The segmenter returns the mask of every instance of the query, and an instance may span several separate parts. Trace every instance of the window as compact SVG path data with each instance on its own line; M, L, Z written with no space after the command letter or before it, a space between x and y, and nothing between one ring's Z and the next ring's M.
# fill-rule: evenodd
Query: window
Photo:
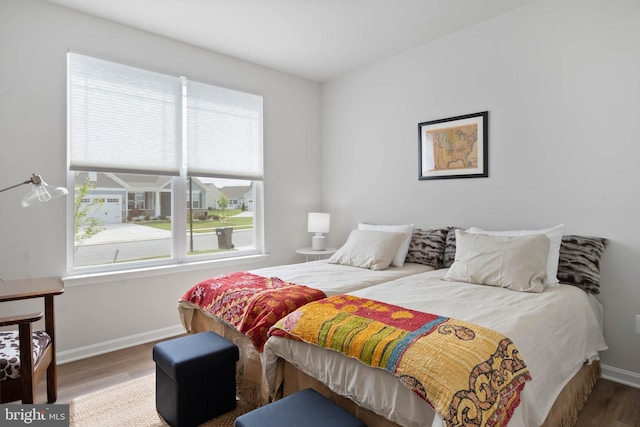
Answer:
M200 190L190 190L192 191L187 191L187 208L198 209L202 206L201 199L202 199L202 195Z
M77 272L99 271L245 255L262 252L261 207L253 201L262 199L262 97L98 59L74 53L68 53L69 187L76 189L69 221L69 270ZM232 227L232 245L219 244L218 232L221 227Z
M154 192L129 192L128 195L128 209L131 210L136 209L143 210L147 209L152 210L154 209Z

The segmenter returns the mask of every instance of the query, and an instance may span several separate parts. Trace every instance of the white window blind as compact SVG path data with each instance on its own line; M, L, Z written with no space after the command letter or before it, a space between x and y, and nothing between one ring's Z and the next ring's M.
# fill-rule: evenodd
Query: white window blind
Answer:
M262 97L254 95L191 81L187 81L187 168L189 176L217 177L262 180L263 176L262 129Z
M110 62L70 52L68 58L69 81L68 96L70 169L80 171L145 172L163 175L179 175L181 150L179 119L181 108L181 79L177 77Z

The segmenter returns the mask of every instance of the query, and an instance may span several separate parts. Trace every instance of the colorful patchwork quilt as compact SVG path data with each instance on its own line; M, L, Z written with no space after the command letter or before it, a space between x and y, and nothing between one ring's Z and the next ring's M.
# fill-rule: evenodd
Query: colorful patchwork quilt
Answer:
M238 272L201 281L183 295L180 301L185 301L197 306L211 315L223 320L251 339L256 349L261 352L266 341L269 328L286 315L307 303L327 297L322 291L304 286L287 282L275 277L265 277L246 272Z
M513 342L495 331L473 324L432 314L415 311L376 301L348 295L341 295L317 301L304 306L280 320L269 331L270 335L295 339L338 351L373 367L385 369L397 376L403 384L429 403L442 418L446 426L505 426L520 401L520 393L531 378L528 370Z

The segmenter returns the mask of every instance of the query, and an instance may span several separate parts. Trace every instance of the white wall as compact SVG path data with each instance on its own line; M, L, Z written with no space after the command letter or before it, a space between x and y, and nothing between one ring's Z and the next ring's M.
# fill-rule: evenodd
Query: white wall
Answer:
M25 180L34 172L42 174L50 184L66 185L66 51L72 50L144 68L186 76L190 78L262 95L264 99L265 195L266 245L271 258L260 264L238 264L186 273L131 279L109 279L101 283L67 288L57 301L58 349L62 360L68 359L179 331L176 303L181 294L199 280L222 272L300 261L294 249L308 245L309 236L306 230L306 213L320 208L319 128L320 88L319 84L241 61L36 0L1 0L0 6L0 188ZM27 209L20 208L20 200L28 190L27 186L2 193L0 215L0 277L6 279L65 275L66 258L66 203L60 200ZM4 304L3 313L24 308Z
M636 0L540 0L525 7L348 74L322 85L322 161L324 209L332 213L332 230L328 238L333 246L341 244L357 221L388 223L415 223L421 227L460 226L480 226L492 229L539 228L565 223L565 234L588 234L611 239L602 264L602 292L599 299L605 306L605 333L610 349L602 354L603 364L625 371L640 387L640 336L634 333L634 314L640 314L640 284L637 263L640 258L640 166L640 2ZM418 181L418 122L489 110L489 178Z

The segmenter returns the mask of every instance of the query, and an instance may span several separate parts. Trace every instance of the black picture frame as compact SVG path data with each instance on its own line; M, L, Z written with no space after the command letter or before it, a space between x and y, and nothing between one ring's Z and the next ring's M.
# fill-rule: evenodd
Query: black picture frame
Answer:
M418 123L419 145L419 180L488 177L488 111Z

